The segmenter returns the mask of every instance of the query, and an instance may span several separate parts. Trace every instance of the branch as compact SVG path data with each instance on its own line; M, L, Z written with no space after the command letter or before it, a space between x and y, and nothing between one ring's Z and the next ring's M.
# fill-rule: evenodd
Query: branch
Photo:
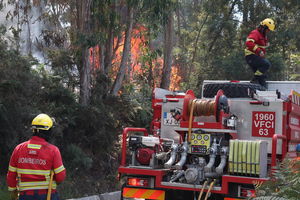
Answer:
M226 21L228 21L230 16L231 16L232 13L235 5L236 5L237 1L238 0L234 0L234 1L231 6L230 10L227 17L225 18L224 19L222 22L221 26L219 30L215 36L208 50L209 54L210 53L215 43L219 37L219 36L221 33L224 27Z

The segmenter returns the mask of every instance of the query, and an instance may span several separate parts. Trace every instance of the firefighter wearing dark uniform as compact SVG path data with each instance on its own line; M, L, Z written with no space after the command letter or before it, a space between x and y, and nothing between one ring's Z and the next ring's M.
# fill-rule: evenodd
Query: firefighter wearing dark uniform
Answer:
M47 142L47 140L51 134L51 130L53 126L53 121L47 114L40 114L32 120L32 125L33 135L31 139L18 145L14 150L11 157L7 177L8 190L11 191L11 199L16 199L19 192L19 200L46 200L48 191L48 188L51 188L51 200L59 200L56 190L56 186L64 180L66 176L66 171L64 167L59 149L55 146ZM51 187L50 184L50 174L54 172L54 176Z
M271 67L271 63L264 57L266 53L266 49L269 45L267 37L267 33L270 31L274 31L275 29L275 24L273 20L269 18L267 18L262 21L257 29L251 31L246 40L245 56L246 62L249 64L254 74L253 80L252 78L251 83L258 83L263 86L266 87L266 74L267 70Z

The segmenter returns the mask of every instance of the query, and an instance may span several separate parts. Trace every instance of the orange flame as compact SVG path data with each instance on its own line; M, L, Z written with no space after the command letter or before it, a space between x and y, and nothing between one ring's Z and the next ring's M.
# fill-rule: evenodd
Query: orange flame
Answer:
M144 26L139 26L133 30L132 35L131 42L130 57L128 63L129 63L126 74L128 75L130 82L135 82L137 75L141 75L145 74L145 69L149 67L149 66L146 67L144 62L143 64L140 58L143 56L143 48L147 48L145 34L144 34L147 30ZM157 59L152 61L153 87L159 87L160 85L162 75L163 59L162 57L158 57ZM114 39L114 45L119 45L117 48L113 61L112 70L112 78L115 78L117 73L118 72L122 57L122 53L124 44L124 33L121 42L117 44L117 38ZM100 48L97 44L97 46L90 48L90 62L93 70L98 70L102 68L100 61ZM178 66L174 65L172 67L170 81L171 81L170 86L170 90L180 90L180 83L182 79L179 74Z

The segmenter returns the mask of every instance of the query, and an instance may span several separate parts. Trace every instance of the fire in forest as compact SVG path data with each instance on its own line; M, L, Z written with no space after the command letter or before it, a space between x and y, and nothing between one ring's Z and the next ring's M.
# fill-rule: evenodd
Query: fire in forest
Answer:
M159 87L161 79L162 74L162 70L164 61L162 56L157 56L153 59L148 53L154 50L149 47L147 39L145 36L147 29L141 26L134 29L132 33L130 55L126 72L126 80L133 82L138 82L140 77L144 77L152 87ZM118 72L122 57L122 53L124 45L124 33L122 37L119 41L116 37L114 40L114 49L116 49L114 53L114 57L112 61L112 69L110 72L112 78L115 78L117 73ZM97 46L90 48L90 61L91 65L94 70L100 70L104 68L101 64L100 48L98 44ZM173 64L172 68L170 80L170 90L179 90L181 78L178 72L178 66L174 65Z

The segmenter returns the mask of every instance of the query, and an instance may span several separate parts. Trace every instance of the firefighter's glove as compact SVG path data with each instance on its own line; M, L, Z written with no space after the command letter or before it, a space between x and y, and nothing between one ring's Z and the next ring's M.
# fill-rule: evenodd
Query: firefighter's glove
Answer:
M261 50L259 53L260 58L261 57L264 57L264 52Z
M13 200L18 200L18 191L16 190L12 191L10 193L10 199Z

